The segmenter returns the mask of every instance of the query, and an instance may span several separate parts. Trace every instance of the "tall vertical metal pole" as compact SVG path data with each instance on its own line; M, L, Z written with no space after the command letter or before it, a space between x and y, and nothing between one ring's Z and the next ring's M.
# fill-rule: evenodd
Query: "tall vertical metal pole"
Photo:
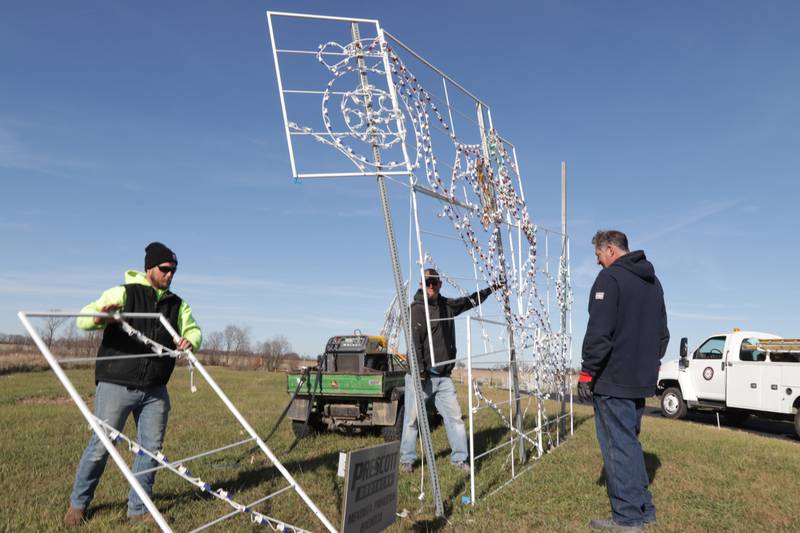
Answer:
M475 506L475 470L474 447L474 428L473 387L472 358L472 327L471 316L467 315L466 319L467 337L467 356L468 392L467 396L468 400L469 438L470 483L470 505Z
M562 236L560 264L559 273L561 289L560 294L562 301L559 302L560 308L560 356L565 358L566 354L567 322L567 307L566 303L567 293L566 265L567 257L567 215L566 192L566 161L562 161L561 168L561 208L562 212L561 221L561 232ZM566 398L568 381L566 372L562 378L561 405L561 420L560 425L562 434L566 434Z
M515 412L515 424L519 435L523 434L523 421L519 388L519 381L514 339L513 328L509 318L511 314L511 306L506 287L503 287L502 299L505 316L509 321L508 329L509 341L509 367L511 371L512 379L511 389L513 389ZM477 103L477 116L481 137L483 156L488 167L490 161L488 141L484 121L482 104ZM502 221L493 221L497 229L497 243L500 265L504 282L506 275L506 266L501 227ZM518 450L520 461L525 459L525 445L523 437L518 437ZM492 196L496 194L493 184L490 183Z
M444 511L435 459L423 394L419 370L412 337L408 306L403 287L402 275L393 226L385 178L381 173L381 157L379 145L373 142L372 149L376 169L377 181L383 213L397 297L400 303L401 322L405 336L409 364L417 412L417 423L425 458L428 464L436 517L444 516ZM368 128L373 129L374 125L372 117L372 101L365 59L359 47L358 63L360 83L364 96ZM376 25L389 90L392 97L394 111L399 112L399 106L391 74L384 34L380 27ZM357 22L352 22L351 31L353 41L360 44L360 33ZM403 151L410 174L410 166L407 152L403 141ZM398 135L402 130L402 122L398 113L397 117Z

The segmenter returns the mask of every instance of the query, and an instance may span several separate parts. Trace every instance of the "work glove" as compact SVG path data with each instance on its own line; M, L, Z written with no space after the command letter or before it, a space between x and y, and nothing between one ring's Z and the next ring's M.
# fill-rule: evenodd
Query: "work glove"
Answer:
M580 372L577 388L579 400L586 403L592 403L594 382L593 381L593 377L589 374L585 372Z
M506 287L506 282L504 278L502 278L496 282L489 287L493 293L494 292L495 292Z

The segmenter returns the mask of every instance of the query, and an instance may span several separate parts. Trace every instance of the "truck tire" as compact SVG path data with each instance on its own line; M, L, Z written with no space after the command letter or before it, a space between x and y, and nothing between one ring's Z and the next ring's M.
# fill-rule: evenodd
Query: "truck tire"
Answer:
M799 407L795 415L794 422L794 426L796 435L800 438L800 409Z
M401 403L398 407L395 423L390 426L385 426L381 428L380 433L386 443L400 440L402 436L404 413L404 407Z
M661 399L661 412L664 417L672 419L680 419L686 416L687 412L687 408L686 404L683 400L680 388L676 387L669 387L663 392Z
M297 439L302 439L312 435L319 432L320 428L319 423L313 420L309 420L307 424L302 421L294 420L292 422L292 430Z

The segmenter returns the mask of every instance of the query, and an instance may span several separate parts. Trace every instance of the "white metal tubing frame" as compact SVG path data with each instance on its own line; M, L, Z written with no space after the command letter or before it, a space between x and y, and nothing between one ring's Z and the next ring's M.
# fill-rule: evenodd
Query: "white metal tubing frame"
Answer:
M192 352L188 351L187 356L190 361L200 373L245 430L256 442L259 447L294 489L301 498L328 530L335 533L337 530L301 487L264 442L210 375ZM163 315L159 315L159 320L174 338L180 337L169 322Z
M252 509L254 506L292 488L291 484L285 486L250 504L241 504L230 498L228 492L221 489L213 490L210 484L203 481L199 478L193 477L185 466L166 462L166 457L159 452L154 452L141 446L135 441L99 418L95 417L98 423L108 432L112 441L119 439L127 443L130 451L147 456L186 481L201 488L211 496L232 506L236 509L192 530L194 532L203 530L238 514L251 512L254 519L265 517L276 522L282 522ZM306 531L293 525L285 524L295 531ZM136 475L140 475L144 472L137 472Z
M473 394L472 357L471 336L470 332L471 328L471 316L466 316L467 338L467 359L468 389L467 398L468 396L469 442L470 472L470 504L475 506L475 481L474 476L475 468L474 439L474 423Z
M130 485L142 501L146 508L163 532L171 532L172 530L126 463L95 418L92 412L83 400L66 375L60 365L41 338L36 330L30 322L27 313L21 311L16 314L23 325L74 402L100 441L106 449ZM31 313L30 316L49 316L43 313Z
M508 428L510 439L478 454L475 453L474 434L474 414L479 409L474 407L473 399L474 389L473 366L472 325L473 321L507 327L507 323L468 315L465 317L467 330L467 370L469 437L470 473L470 504L474 506L476 501L475 476L475 463L494 452L510 446L512 455L516 452L513 445L518 438L524 445L525 440L532 442L528 436L535 432L537 436L536 446L539 458L544 454L542 435L544 428L555 425L556 431L556 448L560 444L558 440L558 431L560 423L568 418L572 426L573 415L572 396L570 392L569 413L555 416L543 422L543 412L540 398L536 397L537 405L537 426L527 431L523 431L514 427L513 418L509 418L512 425ZM512 471L510 479L487 495L491 495L531 469L529 466L516 473L512 459ZM521 394L514 396L509 382L509 400L499 403L512 405L521 398ZM502 350L497 350L483 354L493 354L501 352L511 353L508 345ZM513 364L521 364L520 359ZM509 360L509 371L512 364Z
M28 317L37 317L58 316L75 317L82 316L107 318L114 315L103 313L27 313L22 311L17 314L22 323L81 412L99 439L112 457L130 485L141 499L161 529L171 533L171 529L157 508L141 486L138 480L114 446L93 414L78 393L56 359L50 351L28 319ZM184 351L186 358L203 377L212 389L245 430L258 445L295 491L329 531L335 533L336 529L303 490L246 420L191 351ZM157 318L174 339L180 336L165 317L159 313L118 313L122 317Z
M489 106L476 97L455 81L392 35L380 28L379 22L375 20L355 19L340 17L320 17L313 15L299 15L299 18L333 20L352 23L357 21L376 25L377 31L376 42L380 42L384 67L383 72L385 74L388 88L391 98L397 124L397 134L400 138L409 182L411 209L416 230L415 234L417 247L420 280L424 281L424 271L426 255L423 248L421 233L434 235L432 232L426 232L421 228L419 210L417 203L417 192L436 199L442 202L465 209L472 212L480 207L471 203L465 189L465 198L463 202L439 193L417 182L413 166L407 151L405 129L403 121L403 111L399 105L398 96L392 77L388 54L385 47L387 38L397 45L397 50L401 49L415 58L442 78L442 87L444 91L443 99L434 94L428 95L438 102L443 102L447 108L447 112L450 119L450 133L438 128L445 133L455 134L453 111L466 118L471 122L478 125L484 155L487 159L487 135L495 135L499 142L510 149L519 196L524 205L525 199L515 146L507 140L494 132L492 115ZM337 172L309 174L297 174L295 164L293 148L291 144L291 135L309 132L299 132L289 131L290 122L288 122L287 111L283 94L297 92L322 94L327 91L308 91L283 88L279 68L278 53L293 53L316 54L317 52L305 50L291 50L277 49L271 18L269 19L270 30L273 47L273 55L276 65L282 108L292 164L293 176L297 178L312 177L316 178L362 176L368 176L377 175L379 180L385 179L404 185L399 180L391 179L391 175L405 174L395 171L385 172L377 165L374 173L360 168L361 172ZM522 221L516 223L512 220L511 213L507 211L501 220L496 221L497 231L502 232L501 226L505 225L507 242L509 247L509 253L506 257L502 250L502 233L498 233L500 255L510 259L510 268L503 264L503 272L508 274L509 269L512 275L517 274L520 287L523 282L526 264L523 260L523 252L528 243L523 237ZM451 104L448 84L458 89L475 103L478 112L477 123ZM518 381L514 378L514 391L509 387L509 399L506 403L512 404L516 402L516 414L512 410L509 414L511 421L516 417L518 426L517 431L520 435L525 434L521 431L522 415L519 403L521 394L518 388ZM518 358L522 357L522 352L528 348L528 342L524 342L525 346L517 346L514 340L514 328L509 322L497 323L509 328L508 345L505 350L498 350L497 352L508 351L510 354L519 350ZM542 425L542 407L541 402L537 402L539 411L538 434L538 448L540 456L543 452L541 429ZM517 313L522 314L525 306L522 293L516 293ZM481 357L485 357L495 353L485 348L484 354L469 354L471 360ZM516 374L518 365L521 361L514 360L509 363L509 372ZM455 361L455 359L448 361L436 361L436 354L432 353L432 358L434 366L445 364ZM545 266L548 286L547 296L550 295L549 286L552 276L549 275L549 262ZM541 229L545 231L545 247L548 247L547 232L558 233L534 225L533 230ZM551 302L548 296L546 304L542 302L537 294L537 298L544 307L543 312L549 311ZM431 322L427 307L425 304L426 326L430 331ZM511 303L507 296L503 298L507 314L511 309ZM280 13L268 12L268 16L277 15L292 17L293 13ZM524 452L524 444L521 436L520 441L520 458ZM440 165L455 170L443 161L436 161L436 165ZM530 268L535 272L541 270L535 267L535 255ZM484 126L484 117L488 120L489 134ZM513 238L512 228L517 228L516 239ZM427 293L423 290L423 299L427 305ZM413 237L409 236L409 249ZM433 340L429 330L429 343ZM438 125L434 122L431 126L436 129ZM552 423L548 420L544 426L548 426ZM549 326L544 328L551 333ZM373 152L377 146L373 144ZM354 38L357 42L361 37ZM476 271L475 281L478 282ZM334 133L327 131L326 135ZM329 52L322 51L322 55ZM379 57L373 53L372 57ZM505 146L500 149L506 151ZM426 173L428 172L426 160ZM467 373L472 373L470 368ZM516 243L517 249L513 249ZM469 336L467 342L471 342ZM430 346L432 352L434 347ZM470 390L470 401L472 392ZM445 237L441 235L434 236Z
M413 167L406 147L403 122L400 113L400 106L394 84L391 78L391 68L387 51L386 37L377 20L321 16L268 11L267 15L285 130L290 157L292 176L296 179L305 178L343 177L376 175L383 208L397 295L405 301L403 285L386 194L384 181L388 176L397 175L408 176L410 188L414 182ZM396 119L397 131L401 139L401 145L405 166L405 172L385 172L380 167L380 151L373 145L373 155L376 165L375 172L353 172L298 174L291 136L278 55L272 16L278 16L346 22L350 23L352 32L356 41L359 33L358 23L374 25L380 45L387 85ZM401 321L409 354L409 361L414 379L414 393L418 409L419 431L430 472L433 497L437 516L442 516L444 512L440 493L434 453L432 447L422 394L422 386L416 366L407 307L401 306ZM366 75L361 68L361 86L369 83L364 79ZM366 91L368 98L370 93Z

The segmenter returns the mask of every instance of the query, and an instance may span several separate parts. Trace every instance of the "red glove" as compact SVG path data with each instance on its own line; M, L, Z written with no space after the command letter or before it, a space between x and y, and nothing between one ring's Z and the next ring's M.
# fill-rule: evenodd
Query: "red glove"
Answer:
M585 372L580 372L577 389L580 401L590 403L592 402L593 390L594 383L593 382L593 376Z

